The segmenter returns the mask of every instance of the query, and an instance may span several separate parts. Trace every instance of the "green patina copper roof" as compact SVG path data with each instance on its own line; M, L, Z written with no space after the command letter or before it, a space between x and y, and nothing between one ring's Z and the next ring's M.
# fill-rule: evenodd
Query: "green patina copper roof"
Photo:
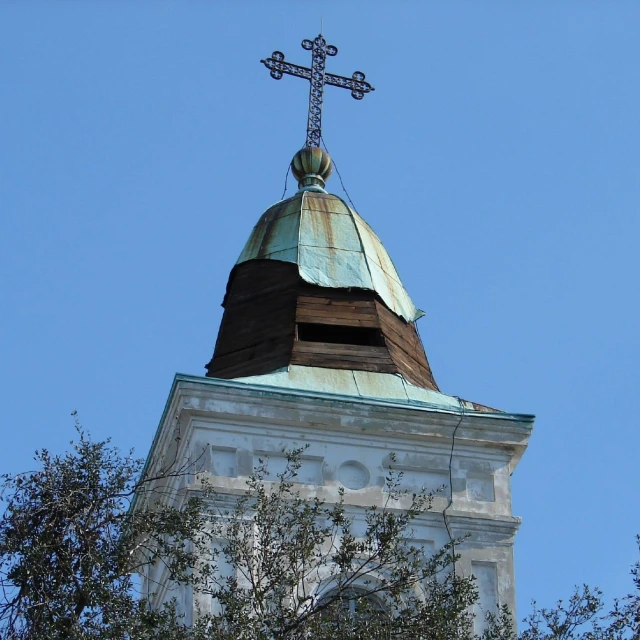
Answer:
M309 283L330 288L361 288L375 291L391 310L408 321L414 321L423 314L414 304L402 284L391 259L378 237L367 223L338 196L327 194L320 186L301 186L301 190L295 196L275 204L266 211L255 226L238 260L238 264L255 259L271 259L297 264L301 278Z
M398 374L352 370L346 370L290 365L291 366L267 374L235 378L239 382L269 386L352 396L413 403L418 402L445 409L498 414L505 413L499 410L436 391L413 385Z

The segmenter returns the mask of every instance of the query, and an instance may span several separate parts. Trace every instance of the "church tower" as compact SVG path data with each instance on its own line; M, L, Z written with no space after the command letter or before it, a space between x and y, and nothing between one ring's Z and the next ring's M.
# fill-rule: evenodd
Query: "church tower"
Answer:
M475 574L480 593L479 610L492 611L505 604L515 611L513 544L521 520L512 515L510 478L525 449L533 426L533 416L504 412L440 392L415 325L421 314L406 290L383 244L365 220L339 197L328 193L325 186L333 168L330 156L320 148L320 120L314 116L314 82L320 86L320 108L324 84L347 87L357 99L373 89L358 71L349 79L324 72L325 57L338 52L321 37L302 43L314 53L311 69L285 63L280 51L264 62L276 79L287 73L311 79L312 92L307 145L294 155L290 168L299 185L296 194L268 208L260 217L232 269L223 302L224 314L206 376L176 375L147 463L150 470L169 459L196 460L219 495L239 491L259 460L266 459L273 479L286 465L283 451L306 445L297 478L304 495L336 501L343 490L345 506L353 511L384 502L384 481L390 466L403 471L402 484L408 491L444 486L429 512L422 514L415 526L415 539L429 552L460 536L468 536L456 550L462 555L457 567L465 575ZM197 604L185 589L177 598L188 621ZM146 579L149 584L166 584L160 567ZM162 589L155 594L159 602L168 596Z
M284 368L301 367L328 370L397 374L417 387L438 391L414 323L421 314L406 292L385 248L368 224L340 198L325 191L324 185L332 170L330 155L316 147L305 147L294 156L291 166L300 188L295 195L272 206L259 219L231 273L223 306L225 310L213 357L207 366L207 377L232 379L269 374Z

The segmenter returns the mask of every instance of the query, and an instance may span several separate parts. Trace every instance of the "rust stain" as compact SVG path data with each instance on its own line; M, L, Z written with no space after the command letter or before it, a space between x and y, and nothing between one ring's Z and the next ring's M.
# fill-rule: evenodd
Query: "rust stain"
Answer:
M269 252L268 249L273 239L277 226L276 221L271 220L264 226L260 246L258 252L258 257L263 258Z
M319 212L315 215L310 215L311 223L314 227L314 236L319 236L321 239L321 243L328 247L335 247L334 231L332 223L332 213L328 211L324 212Z
M261 236L261 226L259 227L257 226L252 232L244 248L240 258L244 256L251 258L255 256L259 253Z
M399 279L391 259L375 233L368 224L339 197L322 193L304 192L269 208L254 229L238 262L268 258L290 260L298 263L300 275L311 283L336 288L363 287L376 291L393 311L410 321L420 316ZM273 255L285 249L295 250L285 255ZM294 249L305 245L304 251ZM345 220L344 214L351 220L350 224Z
M312 194L308 193L306 201L307 205L306 208L312 211L318 211L342 215L347 215L350 213L339 198L326 194L314 193Z
M281 236L280 229L283 220L299 213L301 196L296 196L271 207L262 217L251 235L243 254L249 256L249 259L256 258L264 258L274 251L278 249L278 240Z

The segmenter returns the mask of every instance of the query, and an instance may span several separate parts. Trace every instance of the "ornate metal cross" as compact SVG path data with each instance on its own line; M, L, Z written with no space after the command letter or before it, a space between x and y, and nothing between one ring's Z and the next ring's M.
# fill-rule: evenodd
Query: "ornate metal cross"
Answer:
M285 57L281 51L274 51L271 57L261 61L270 71L271 77L278 80L286 74L308 79L310 83L309 110L307 130L306 146L320 147L321 134L321 122L324 86L329 85L350 89L352 97L359 100L375 89L365 79L365 74L359 71L354 72L351 78L331 74L326 72L326 56L337 56L338 48L328 44L321 34L313 40L304 39L301 44L304 49L312 51L312 63L310 68L297 65L284 61Z

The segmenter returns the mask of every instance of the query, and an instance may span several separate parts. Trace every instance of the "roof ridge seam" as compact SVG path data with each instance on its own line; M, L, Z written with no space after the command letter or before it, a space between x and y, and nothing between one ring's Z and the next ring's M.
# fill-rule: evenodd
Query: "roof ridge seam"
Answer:
M361 392L355 375L355 371L353 370L351 370L352 375L357 392L359 397L364 397Z
M306 191L302 191L301 205L298 220L297 242L296 251L296 264L298 269L298 273L301 278L303 276L300 272L300 250L301 244L302 222L303 213L305 209L305 203L307 195Z
M356 232L361 249L361 251L364 257L364 262L370 277L371 284L371 288L375 291L375 284L367 258L367 254L358 225L357 225L353 214L358 212L353 211L349 205L339 196L335 196L343 203L349 212L351 212L350 218Z

